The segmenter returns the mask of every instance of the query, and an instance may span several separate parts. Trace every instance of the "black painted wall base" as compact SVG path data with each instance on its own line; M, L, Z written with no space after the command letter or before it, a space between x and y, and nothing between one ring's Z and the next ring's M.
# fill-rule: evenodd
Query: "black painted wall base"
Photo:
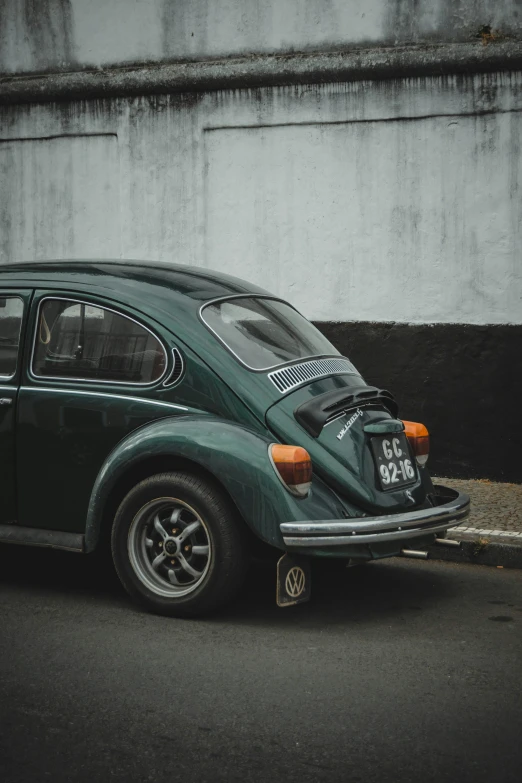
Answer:
M432 475L466 478L488 478L499 481L522 483L522 326L490 326L445 324L423 325L359 322L318 322L317 326L339 350L355 364L368 384L390 389L399 404L399 417L422 422L428 427L431 437L430 471Z

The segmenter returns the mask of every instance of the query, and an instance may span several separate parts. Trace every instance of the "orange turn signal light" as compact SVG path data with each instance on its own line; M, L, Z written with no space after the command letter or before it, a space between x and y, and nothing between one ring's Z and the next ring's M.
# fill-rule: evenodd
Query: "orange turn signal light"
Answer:
M303 447L279 444L272 444L269 448L270 457L273 464L282 481L292 493L301 496L308 494L312 478L312 464L310 456Z
M406 421L403 420L406 435L412 448L414 454L419 465L425 465L428 459L430 447L429 433L425 425L421 423Z

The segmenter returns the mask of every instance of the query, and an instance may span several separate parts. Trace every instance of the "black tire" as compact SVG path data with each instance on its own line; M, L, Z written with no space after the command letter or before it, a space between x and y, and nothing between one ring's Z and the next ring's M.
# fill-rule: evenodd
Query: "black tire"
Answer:
M112 530L112 556L117 573L123 585L131 597L151 612L174 617L193 617L208 614L232 599L240 589L248 568L249 556L244 525L237 512L219 486L198 475L181 472L171 472L152 476L142 481L129 492L118 508ZM182 541L182 536L200 520L197 531ZM207 554L193 554L193 551L204 552L207 548ZM176 551L171 555L169 551L175 547ZM186 580L194 579L192 586ZM187 573L189 565L193 572Z

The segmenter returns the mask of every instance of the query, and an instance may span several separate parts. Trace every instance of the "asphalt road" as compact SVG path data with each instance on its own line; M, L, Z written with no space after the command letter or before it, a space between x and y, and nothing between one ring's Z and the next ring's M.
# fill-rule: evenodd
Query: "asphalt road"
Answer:
M5 546L0 551L0 774L1 783L124 781L199 781L341 781L345 782L518 781L522 778L522 571L443 563L397 560L341 571L322 566L315 579L311 604L279 610L274 601L275 585L270 572L256 569L240 601L217 618L201 621L168 620L142 613L131 605L111 574L83 556Z

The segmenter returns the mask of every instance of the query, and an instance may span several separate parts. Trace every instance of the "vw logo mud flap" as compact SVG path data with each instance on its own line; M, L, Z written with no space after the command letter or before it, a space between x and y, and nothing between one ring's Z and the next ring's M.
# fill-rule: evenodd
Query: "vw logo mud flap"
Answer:
M286 554L278 560L277 569L277 590L276 597L277 605L281 607L289 606L308 601L311 594L311 571L309 558L296 556L291 556Z

